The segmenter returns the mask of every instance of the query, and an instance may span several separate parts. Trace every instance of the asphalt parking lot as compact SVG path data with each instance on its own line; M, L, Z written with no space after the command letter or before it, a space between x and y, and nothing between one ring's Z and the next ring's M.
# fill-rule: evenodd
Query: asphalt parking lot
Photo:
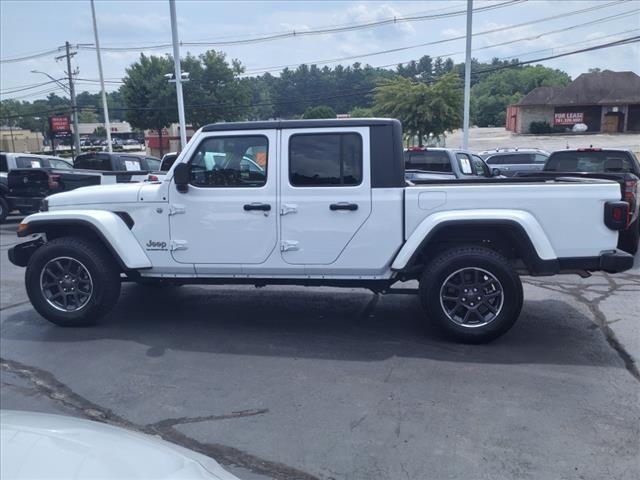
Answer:
M519 322L508 334L489 345L471 346L451 343L423 324L418 299L410 295L377 296L365 290L188 286L159 289L126 284L116 309L97 327L65 329L48 324L30 307L23 286L23 271L7 262L6 251L15 242L16 218L0 227L0 305L1 407L61 413L95 419L157 435L208 454L243 479L477 479L636 479L640 465L640 319L640 258L632 271L614 276L525 278L525 305Z

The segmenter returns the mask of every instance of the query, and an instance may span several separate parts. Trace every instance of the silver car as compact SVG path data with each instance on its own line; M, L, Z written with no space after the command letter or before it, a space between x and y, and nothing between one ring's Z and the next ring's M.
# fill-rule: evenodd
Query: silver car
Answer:
M499 149L481 152L479 154L491 168L499 169L501 174L505 176L513 176L520 172L533 172L543 170L545 164L550 154L549 152L539 149L526 149L510 148L508 149Z

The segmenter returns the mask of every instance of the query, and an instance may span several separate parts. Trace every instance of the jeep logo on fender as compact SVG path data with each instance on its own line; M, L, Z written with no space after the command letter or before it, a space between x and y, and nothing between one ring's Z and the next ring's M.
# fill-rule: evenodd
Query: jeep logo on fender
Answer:
M166 250L167 244L166 242L162 241L161 242L157 241L149 240L146 245L146 250Z

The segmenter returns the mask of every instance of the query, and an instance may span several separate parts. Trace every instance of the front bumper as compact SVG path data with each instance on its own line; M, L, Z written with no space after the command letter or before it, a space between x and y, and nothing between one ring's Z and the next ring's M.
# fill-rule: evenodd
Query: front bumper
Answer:
M604 271L608 273L617 273L632 269L634 262L634 256L621 250L613 250L615 251L604 252L600 256L590 257L562 258L558 258L559 268L559 273L566 273L580 271Z
M43 238L39 237L33 240L21 243L12 247L8 251L8 259L13 264L20 267L26 267L31 256L37 249L45 243Z

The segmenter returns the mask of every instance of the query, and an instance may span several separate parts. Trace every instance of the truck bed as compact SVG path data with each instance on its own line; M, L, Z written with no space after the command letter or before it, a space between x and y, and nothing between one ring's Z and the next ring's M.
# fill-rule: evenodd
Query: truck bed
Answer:
M618 183L606 179L565 177L553 178L547 180L531 177L513 178L448 181L424 181L405 189L405 238L409 239L416 229L425 228L430 224L437 224L445 214L449 217L454 214L458 220L473 222L481 218L512 220L527 226L530 239L541 238L538 232L545 232L549 245L536 245L540 251L547 252L549 257L586 257L599 255L603 250L616 248L619 232L609 229L603 222L604 204L608 201L617 201L622 198Z

